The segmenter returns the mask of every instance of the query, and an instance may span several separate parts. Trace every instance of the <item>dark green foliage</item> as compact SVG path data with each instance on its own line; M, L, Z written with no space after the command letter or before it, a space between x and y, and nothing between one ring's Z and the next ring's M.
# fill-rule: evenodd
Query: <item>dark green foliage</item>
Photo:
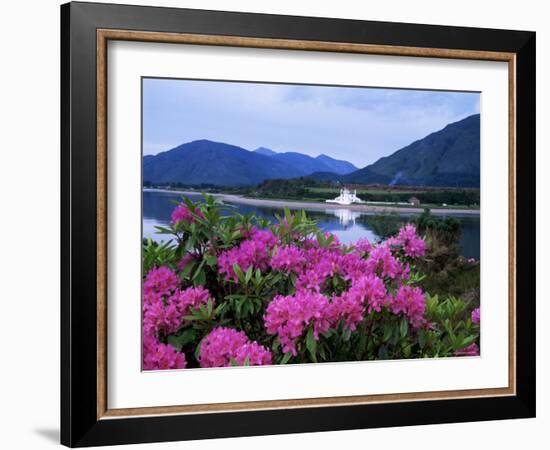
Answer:
M298 179L285 180L279 179L267 180L259 184L254 190L252 194L254 196L265 198L294 199L305 199L309 197L309 189L307 189L316 183L306 178L296 178Z
M426 276L420 283L422 288L433 295L437 294L444 298L448 296L456 296L479 305L480 273L479 264L468 262L460 253L459 241L461 236L461 227L457 218L449 217L444 218L431 215L430 210L426 209L423 214L413 220L420 235L424 236L427 246L426 256L418 263L418 267Z

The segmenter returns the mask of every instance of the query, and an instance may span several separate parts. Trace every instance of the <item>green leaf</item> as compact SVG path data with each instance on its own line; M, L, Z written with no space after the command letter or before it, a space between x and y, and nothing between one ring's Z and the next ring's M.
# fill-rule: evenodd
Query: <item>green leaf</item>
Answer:
M408 322L406 318L404 316L401 320L399 328L400 332L400 336L403 338L407 335L408 331Z
M427 334L424 330L420 330L418 339L420 348L423 349L424 349L427 339Z
M196 332L191 328L189 328L177 335L172 335L168 336L167 340L168 344L172 345L176 350L181 351L184 346L194 341L196 337Z
M244 274L240 267L236 262L234 265L233 263L233 269L239 280L239 281L243 282L244 280Z
M213 305L213 299L211 298L209 299L208 300L207 307L207 311L208 317L212 317Z
M201 286L205 284L206 282L206 276L203 270L199 270L194 276L194 278L193 282L195 286Z
M262 277L261 272L259 268L257 268L255 272L255 276L256 284L258 285L260 282Z
M346 327L343 332L342 337L344 342L346 342L350 340L351 334L351 329Z
M208 254L204 256L204 259L209 267L212 267L216 265L217 263L217 257L214 255L210 255Z
M187 263L184 269L180 274L180 277L185 278L183 279L188 278L188 277L192 271L196 264L196 262L195 261L191 261Z
M290 352L286 353L285 354L281 360L280 364L282 365L287 364L290 359L291 359L292 355L292 353Z
M251 265L246 272L245 277L245 284L248 284L250 281L252 277L253 271L253 266Z
M313 327L310 327L307 334L306 341L306 346L312 357L315 358L317 346L317 343L314 337Z
M174 234L174 231L171 229L159 226L155 226L154 228L156 228L158 234Z
M292 222L292 215L289 208L285 206L284 211L285 218L290 229Z
M391 337L393 333L392 325L389 323L385 323L384 326L383 342L387 342Z

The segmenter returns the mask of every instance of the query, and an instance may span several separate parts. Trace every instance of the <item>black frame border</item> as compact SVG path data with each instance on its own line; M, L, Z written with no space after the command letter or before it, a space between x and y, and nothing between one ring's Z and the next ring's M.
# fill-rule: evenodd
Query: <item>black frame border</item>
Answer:
M339 430L534 417L536 409L535 386L535 125L535 57L536 35L532 32L259 14L72 2L61 7L61 444L73 447ZM516 396L456 399L323 407L104 419L97 419L97 297L96 156L96 29L112 29L318 41L505 52L516 53L516 350Z

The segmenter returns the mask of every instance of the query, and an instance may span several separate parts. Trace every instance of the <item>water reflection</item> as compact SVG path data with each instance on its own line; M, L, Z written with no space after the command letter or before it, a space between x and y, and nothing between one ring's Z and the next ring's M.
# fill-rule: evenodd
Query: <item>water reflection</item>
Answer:
M376 242L386 229L391 229L396 225L410 220L411 215L383 215L354 211L344 208L338 209L324 209L307 211L308 216L317 221L318 226L323 230L331 232L338 236L339 240L344 243L354 242L363 237ZM160 241L164 237L156 233L155 226L164 226L169 224L170 216L176 201L182 198L180 194L146 191L143 194L143 236ZM480 253L480 217L460 216L454 216L460 221L462 228L461 248L464 256L479 259ZM273 222L277 220L275 214L282 215L283 211L277 208L249 205L236 204L222 213L226 215L231 214L235 211L242 214L252 213L257 216ZM187 195L191 200L196 201L201 199L201 195Z

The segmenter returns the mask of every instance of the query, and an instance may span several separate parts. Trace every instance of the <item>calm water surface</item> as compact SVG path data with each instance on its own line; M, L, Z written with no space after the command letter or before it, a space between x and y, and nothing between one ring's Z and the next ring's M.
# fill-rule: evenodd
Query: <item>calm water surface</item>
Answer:
M375 231L376 225L380 226L380 218L383 217L387 220L397 220L395 215L379 215L348 210L343 205L342 209L323 209L307 211L309 217L316 220L318 225L322 230L334 233L340 241L347 244L356 241L360 238L366 237L372 242L376 242L379 238ZM181 200L182 194L161 192L143 191L143 237L159 241L167 237L156 233L155 226L165 226L169 224L171 213L175 206L174 201ZM480 259L480 217L462 216L454 215L460 222L462 226L461 248L464 257ZM257 216L265 218L272 222L277 221L275 214L283 215L283 210L269 207L235 204L235 211L242 214L253 213ZM186 195L195 202L201 199L201 195ZM411 215L399 215L400 219L404 221ZM225 214L231 214L228 210Z

